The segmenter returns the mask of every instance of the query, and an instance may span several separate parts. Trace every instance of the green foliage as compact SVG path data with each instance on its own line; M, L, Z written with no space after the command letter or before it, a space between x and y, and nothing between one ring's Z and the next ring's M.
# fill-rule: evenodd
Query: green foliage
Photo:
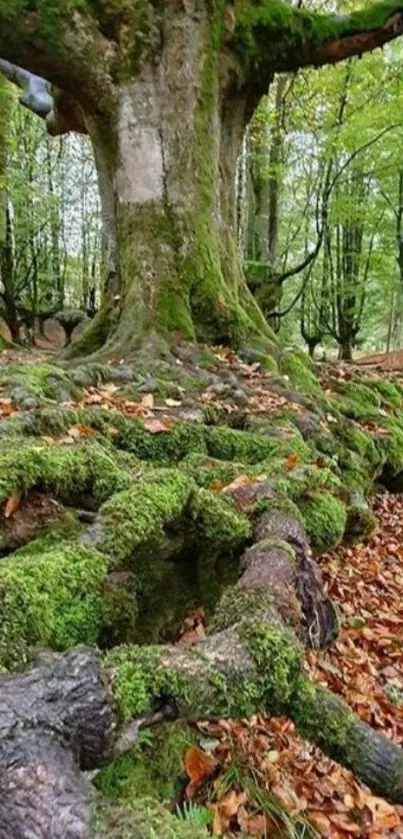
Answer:
M184 766L183 761L185 750L196 742L196 732L184 723L174 723L160 726L156 731L140 732L138 743L127 754L123 755L99 771L94 780L95 787L116 806L125 806L147 795L152 790L155 798L162 802L173 800L178 791L178 782L184 774Z
M99 807L95 828L97 836L101 839L149 839L190 839L208 839L208 834L204 826L196 824L192 821L181 819L171 814L153 799L147 798L131 802L129 807L122 810L112 805Z
M286 630L274 628L264 622L253 621L249 620L244 622L240 630L240 636L252 654L256 662L261 681L260 690L264 707L270 708L271 713L276 714L288 713L298 695L303 678L301 674L302 664L302 651L293 635Z

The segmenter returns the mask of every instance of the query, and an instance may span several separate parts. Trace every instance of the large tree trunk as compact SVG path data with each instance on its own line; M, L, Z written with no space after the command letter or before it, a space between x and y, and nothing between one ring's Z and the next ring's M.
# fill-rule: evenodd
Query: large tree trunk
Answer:
M272 334L246 286L239 266L236 239L235 169L244 131L250 112L250 102L226 71L214 42L215 20L199 10L196 17L172 9L164 15L163 46L157 60L144 65L137 77L124 82L117 90L117 106L109 121L91 118L88 125L98 167L107 254L106 297L103 308L90 332L103 339L106 331L113 342L130 349L151 330L166 336L178 336L232 342L253 332ZM100 321L105 325L100 335Z

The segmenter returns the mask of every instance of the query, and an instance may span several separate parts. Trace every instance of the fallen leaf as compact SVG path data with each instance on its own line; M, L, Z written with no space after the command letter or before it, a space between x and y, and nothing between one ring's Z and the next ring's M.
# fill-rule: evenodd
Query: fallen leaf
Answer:
M4 511L4 517L7 519L11 518L16 512L20 506L21 498L21 492L16 492L7 500Z
M299 458L297 454L291 454L287 456L285 463L285 468L287 471L291 471L293 469L297 466L299 462Z
M148 393L146 394L145 394L141 401L142 406L148 408L153 408L154 404L154 397L152 393Z
M166 432L170 431L171 427L169 423L162 420L156 419L144 420L144 427L149 433L154 434Z
M179 401L172 398L169 398L165 399L165 404L169 407L178 407L182 405L182 403L179 399Z
M185 751L184 764L186 772L190 780L186 790L188 798L192 798L193 794L202 783L214 773L218 762L212 757L193 745Z

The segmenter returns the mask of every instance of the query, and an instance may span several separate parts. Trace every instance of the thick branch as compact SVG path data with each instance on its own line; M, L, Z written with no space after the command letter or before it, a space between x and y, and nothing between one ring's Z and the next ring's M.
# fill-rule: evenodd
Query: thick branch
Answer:
M7 61L0 59L0 72L10 81L24 91L19 99L20 103L42 118L46 118L53 108L53 98L50 91L50 84L43 79Z
M382 0L350 15L322 16L316 16L312 23L312 32L300 46L294 55L288 55L283 69L292 69L305 66L321 66L327 64L334 64L352 56L359 55L371 51L400 36L403 32L403 4L397 0Z
M234 38L236 48L242 55L243 63L247 65L251 79L263 86L269 82L274 72L287 72L306 66L317 66L336 63L351 56L358 55L381 46L403 34L403 0L381 0L349 15L324 15L294 7L280 0L260 0L255 5L245 4L238 14Z
M90 107L100 110L110 102L112 95L112 84L109 72L109 62L113 55L113 47L99 31L97 23L86 8L82 11L78 10L77 4L71 2L55 3L50 1L29 3L27 11L21 11L21 4L15 0L0 0L0 54L3 59L31 73L68 92ZM20 87L23 80L21 70L18 70L18 78L13 79ZM37 93L39 84L35 83Z

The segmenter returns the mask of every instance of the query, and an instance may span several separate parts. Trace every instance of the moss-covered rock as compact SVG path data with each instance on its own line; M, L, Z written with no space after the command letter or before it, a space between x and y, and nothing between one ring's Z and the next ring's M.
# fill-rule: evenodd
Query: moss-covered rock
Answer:
M132 484L130 473L119 464L113 454L94 441L72 441L71 445L53 445L41 440L25 441L18 438L0 440L0 503L5 502L14 492L23 492L35 487L48 491L63 499L71 500L76 494L89 493L98 504L115 492L124 489Z
M103 618L102 585L106 577L107 561L106 556L72 543L47 550L39 540L2 560L0 564L0 662L7 667L20 668L27 664L30 647L50 647L57 650L64 650L81 643L95 645Z
M372 535L376 527L376 519L370 507L361 493L357 492L351 492L347 509L347 519L344 536L345 540L352 542L366 540Z
M115 564L128 562L131 556L134 563L136 550L140 547L154 548L164 540L164 527L175 524L184 511L195 491L195 484L191 479L176 469L159 469L148 472L141 481L133 484L130 489L115 493L112 498L102 506L94 526L89 528L83 539L84 543L95 547L108 555Z
M280 363L280 371L290 379L292 385L308 395L323 395L317 379L311 369L309 359L307 355L300 351L295 350L286 352L281 356Z
M329 492L324 491L308 494L299 499L297 503L304 520L304 526L314 554L319 555L334 547L342 540L346 525L347 517L346 505Z
M16 404L23 408L35 407L37 403L28 401L29 399L44 400L48 399L61 402L80 397L80 391L74 383L67 371L50 364L44 362L40 364L4 367L0 373L0 383Z
M237 512L234 506L228 499L217 493L202 489L194 496L191 513L195 523L197 534L202 543L209 543L219 549L224 547L233 548L243 543L251 533L251 525L249 520L244 514Z

